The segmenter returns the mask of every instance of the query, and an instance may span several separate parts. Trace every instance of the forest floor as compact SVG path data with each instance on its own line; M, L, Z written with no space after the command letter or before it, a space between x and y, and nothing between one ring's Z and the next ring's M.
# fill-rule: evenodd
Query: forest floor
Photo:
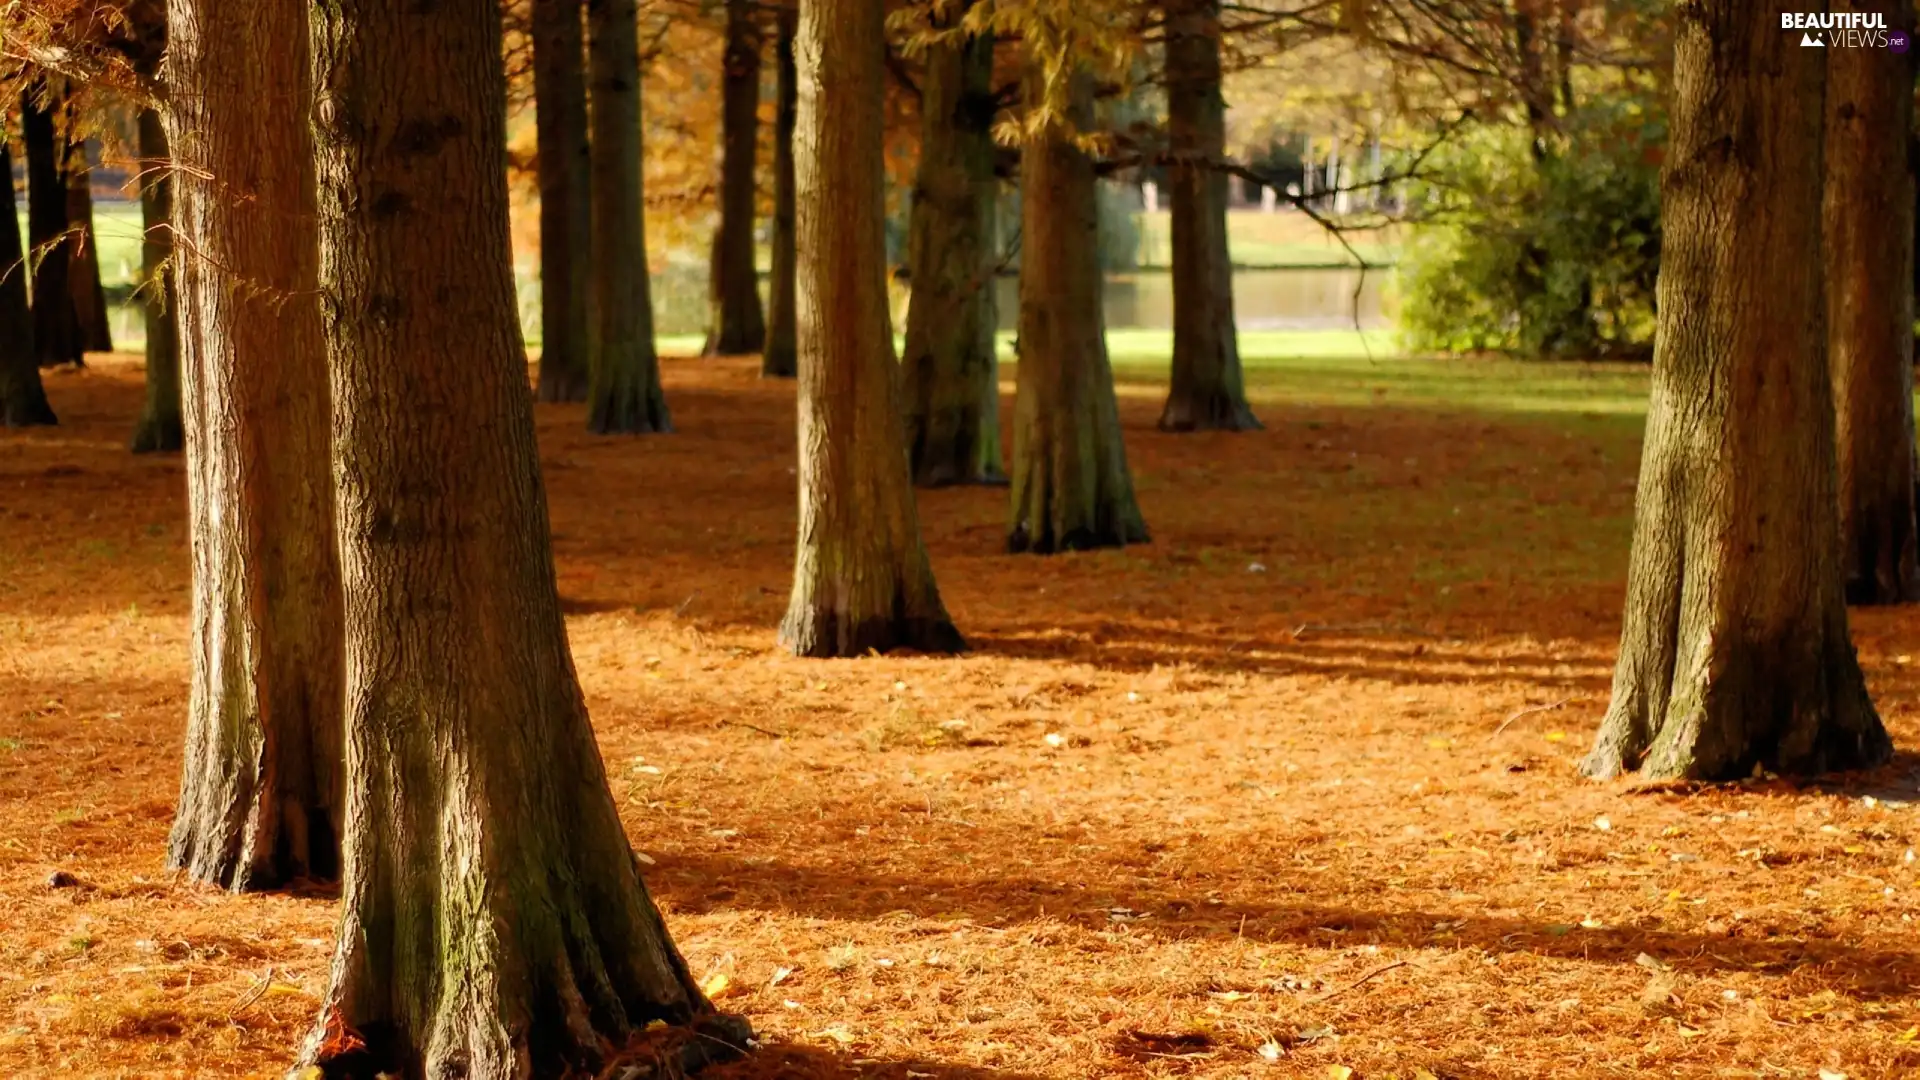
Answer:
M1774 781L1690 791L1582 781L1573 771L1605 706L1622 595L1645 373L1621 369L1391 361L1259 360L1250 376L1265 432L1175 437L1153 431L1159 375L1140 342L1119 356L1128 447L1153 544L1053 559L1001 554L1005 490L930 491L919 502L941 589L974 650L964 657L802 662L777 652L772 631L786 604L794 530L792 386L757 379L752 362L666 361L677 436L631 440L588 437L580 407L540 406L540 433L572 643L618 799L676 939L721 1006L747 1015L767 1047L719 1076L969 1080L1105 1077L1883 1077L1920 1071L1919 761L1910 749L1880 772L1810 786ZM234 897L176 880L163 866L187 696L188 568L182 463L124 452L142 390L131 357L48 378L64 427L0 437L0 1077L276 1077L307 1028L325 981L336 903L324 892ZM1897 745L1920 747L1920 612L1855 611L1855 640Z

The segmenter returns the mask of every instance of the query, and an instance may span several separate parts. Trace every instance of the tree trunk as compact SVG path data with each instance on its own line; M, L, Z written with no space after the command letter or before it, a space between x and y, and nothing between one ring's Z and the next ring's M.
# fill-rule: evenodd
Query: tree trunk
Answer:
M1127 463L1104 333L1098 237L1096 179L1092 160L1075 144L1069 125L1085 131L1091 120L1091 79L1083 72L1074 75L1066 120L1029 140L1022 156L1022 252L1015 435L1009 551L1044 553L1146 542L1149 536L1135 499ZM1035 67L1027 75L1028 93L1036 101L1045 91L1042 73Z
M562 623L511 272L499 5L492 0L398 3L387 0L334 0L311 10L323 306L333 403L337 519L344 580L348 790L342 918L329 988L303 1058L327 1076L516 1080L586 1071L653 1020L702 1023L712 1036L687 1043L694 1061L745 1042L745 1024L720 1022L688 973L640 879L590 726Z
M101 275L91 192L90 166L86 141L68 143L62 172L66 183L66 218L75 232L69 241L70 258L69 284L84 351L111 352L113 347Z
M143 225L141 289L146 343L145 401L132 440L133 453L176 452L184 447L178 331L176 277L169 261L173 252L172 221L171 162L163 121L157 112L145 108L138 117L139 184Z
M587 397L592 355L590 159L583 28L584 0L532 0L531 13L536 109L537 165L540 194L542 345L537 386L537 400L548 402L584 401Z
M337 876L342 793L340 593L331 522L328 398L316 287L317 252L302 10L293 0L172 0L169 52L169 142L176 164L175 225L192 255L176 263L194 580L192 684L180 798L168 862L202 880L237 890Z
M724 56L722 171L720 189L720 219L713 243L710 282L710 327L704 351L705 356L746 355L764 347L766 332L757 284L754 237L756 192L755 185L761 38L752 0L727 0L726 45Z
M661 385L654 338L644 226L640 73L636 0L589 0L592 113L593 283L598 331L589 401L589 430L599 434L669 432L672 425Z
M28 246L36 263L32 281L34 340L39 367L84 363L80 329L70 290L70 248L65 239L68 227L66 186L61 175L62 150L55 115L63 107L64 95L54 89L59 77L43 76L48 96L41 100L32 89L23 94L22 140L27 158L28 198Z
M944 40L927 48L921 90L921 151L909 220L909 298L904 363L907 441L914 481L924 487L961 483L1005 483L1000 446L995 298L998 183L995 175L993 37L985 34L963 40ZM934 17L948 28L959 22L966 8L956 7Z
M1825 207L1829 335L1837 431L1839 494L1847 600L1862 604L1890 604L1920 599L1920 573L1916 572L1915 425L1913 406L1913 292L1887 283L1913 280L1915 180L1909 155L1889 149L1904 147L1911 124L1914 68L1910 58L1870 49L1834 49L1830 55L1826 148L1827 162ZM1891 13L1890 26L1913 31L1912 3L1899 3ZM1842 4L1835 11L1882 11L1880 5Z
M905 646L927 652L955 652L965 647L940 599L921 537L902 435L886 286L883 166L884 0L805 0L797 33L798 101L796 144L799 359L799 539L792 599L779 638L798 655L831 658Z
M795 187L793 145L797 105L797 90L793 40L797 23L797 8L785 7L777 13L776 63L776 103L773 157L774 189L767 336L762 358L762 376L791 378L796 372L796 260L794 242L795 218Z
M1175 160L1169 171L1174 326L1170 392L1158 424L1163 431L1254 430L1261 428L1246 399L1237 344L1227 226L1228 177L1210 166L1225 154L1224 104L1221 89L1219 0L1169 0L1166 6L1167 29L1166 68L1169 136Z
M1872 706L1850 641L1843 598L1835 474L1834 410L1828 371L1821 219L1823 105L1828 50L1806 49L1745 0L1699 0L1684 10L1677 25L1672 136L1663 176L1666 247L1659 285L1659 324L1621 645L1610 708L1583 770L1601 778L1635 767L1652 778L1732 779L1763 767L1779 773L1805 774L1875 765L1890 757L1890 742Z
M24 255L15 201L12 160L6 131L0 126L0 427L24 427L57 424L57 419L46 398L34 349L33 320L28 300Z

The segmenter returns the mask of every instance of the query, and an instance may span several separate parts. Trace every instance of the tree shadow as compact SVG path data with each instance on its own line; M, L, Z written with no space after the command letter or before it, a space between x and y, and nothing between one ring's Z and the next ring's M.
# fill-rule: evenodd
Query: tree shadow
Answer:
M1611 657L1559 657L1541 650L1493 652L1470 649L1464 640L1428 633L1416 627L1385 627L1376 636L1362 637L1358 631L1316 632L1310 627L1295 632L1225 635L1161 626L1139 626L1106 622L1086 629L1030 633L973 630L968 637L974 653L1013 659L1082 662L1101 669L1140 672L1183 664L1208 674L1251 673L1275 676L1357 677L1406 685L1475 685L1525 680L1543 688L1582 694L1604 692L1611 683Z
M1862 999L1904 997L1920 984L1920 952L1859 947L1836 941L1768 936L1765 926L1734 922L1724 935L1622 925L1591 928L1524 918L1448 910L1369 910L1313 904L1222 901L1173 889L1090 888L1081 885L984 873L977 878L852 874L837 868L776 863L752 864L716 855L660 857L660 866L648 874L649 885L679 913L751 908L813 918L872 919L906 913L949 921L959 915L982 927L997 928L1045 917L1088 930L1124 929L1168 941L1231 937L1316 948L1347 948L1362 945L1447 952L1468 948L1609 965L1635 965L1642 953L1677 971L1699 974L1720 970L1782 975L1818 967L1824 982ZM1110 913L1126 912L1118 924Z
M1039 1080L1036 1074L921 1060L877 1059L833 1053L819 1048L776 1041L766 1044L740 1060L701 1071L702 1080L866 1080Z

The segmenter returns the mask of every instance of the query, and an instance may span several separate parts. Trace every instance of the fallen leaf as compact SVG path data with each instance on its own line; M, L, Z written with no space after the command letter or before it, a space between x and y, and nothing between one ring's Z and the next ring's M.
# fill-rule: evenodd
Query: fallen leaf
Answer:
M776 986L783 982L792 975L793 969L783 966L775 969L769 980L768 986Z
M1258 1048L1257 1053L1263 1058L1269 1061L1278 1061L1283 1055L1283 1050L1276 1041L1269 1039Z
M855 1041L855 1037L844 1028L836 1026L822 1029L818 1031L808 1033L809 1038L825 1038L841 1045L849 1045Z
M1920 1026L1915 1026L1908 1029L1896 1037L1894 1041L1900 1043L1910 1043L1920 1038Z
M1326 1074L1329 1080L1350 1080L1354 1075L1354 1069L1343 1065L1334 1064L1327 1066Z
M701 990L709 1000L715 1000L723 996L731 986L730 977L724 972L715 972L706 978L701 984Z

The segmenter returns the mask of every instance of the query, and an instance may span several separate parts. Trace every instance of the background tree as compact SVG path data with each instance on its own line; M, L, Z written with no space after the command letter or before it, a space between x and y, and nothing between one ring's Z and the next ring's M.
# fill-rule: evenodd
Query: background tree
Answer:
M1092 125L1092 79L1081 69L1061 80L1067 96L1057 115L1037 123L1027 137L1022 156L1022 254L1011 516L1007 543L1010 551L1044 553L1146 542L1149 536L1135 499L1125 454L1104 330L1095 166L1079 139ZM1043 56L1030 60L1026 83L1030 111L1051 112L1049 66Z
M923 486L1006 482L1001 459L994 278L999 266L997 246L999 188L992 130L998 102L993 82L995 37L991 31L959 31L967 6L935 5L929 13L933 38L924 50L925 69L920 84L920 151L910 214L908 253L909 300L903 362L907 442L914 482Z
M71 99L67 108L67 138L63 154L62 175L66 184L66 217L69 224L69 286L84 351L111 352L113 348L101 275L91 187L90 151L96 145L93 140L80 138L77 129L78 114Z
M145 336L145 400L130 446L135 453L180 451L184 443L178 328L178 296L173 268L172 189L170 152L162 119L157 111L145 107L138 115L139 187L143 222L140 288Z
M1170 391L1158 425L1166 431L1259 429L1245 396L1234 315L1231 260L1227 233L1227 175L1214 167L1225 155L1225 107L1221 89L1220 0L1168 0L1166 6L1165 78L1168 124L1173 307L1173 347Z
M765 346L766 331L757 283L754 236L756 194L755 181L762 36L753 0L726 0L726 43L723 61L723 115L719 221L712 243L710 282L710 327L703 353L708 356L747 355Z
M1888 284L1914 279L1915 185L1913 156L1899 150L1908 145L1913 113L1914 63L1884 50L1836 48L1829 55L1825 207L1828 313L1837 436L1843 563L1850 603L1881 604L1920 600L1920 571L1916 570L1913 378L1914 293ZM1893 6L1888 25L1913 30L1913 5L1905 2ZM1880 4L1841 3L1835 11L1885 12Z
M772 377L792 377L796 372L796 333L795 186L793 148L797 106L797 86L793 43L798 19L797 7L781 7L776 14L776 99L773 154L774 202L772 222L767 338L762 357L762 375Z
M589 429L599 434L670 432L671 420L660 382L655 346L644 224L640 74L636 0L589 0L592 112L593 286L598 330L589 400Z
M83 341L71 296L66 185L60 173L64 146L56 115L64 109L64 79L46 73L22 94L22 141L27 159L28 201L28 244L33 256L32 292L35 347L40 367L83 363Z
M57 419L45 396L34 346L34 326L28 299L27 276L15 202L10 141L4 125L0 123L0 427L22 427L57 424Z
M196 878L238 890L337 875L342 795L340 588L332 534L328 398L316 287L317 265L307 66L300 6L289 0L173 0L167 67L170 143L177 164L175 222L190 255L177 263L194 588L192 682L180 797L168 860Z
M538 400L552 402L586 400L591 369L592 331L591 321L592 259L591 183L586 78L584 70L583 0L532 0L530 13L536 107L537 165L540 196L540 268L542 344L537 387Z
M511 269L504 145L500 12L495 0L455 0L434 4L339 0L311 10L323 304L334 407L338 526L344 583L349 787L342 917L329 990L303 1059L329 1076L465 1077L510 1080L596 1070L605 1053L656 1019L706 1028L685 1053L694 1060L745 1044L745 1024L718 1022L673 945L638 873L590 726L562 621Z
M883 178L884 20L882 0L804 0L797 30L798 111L796 129L799 427L799 528L794 587L779 639L798 655L830 658L906 646L926 652L955 652L965 647L940 599L921 536L902 436L886 287Z
M1624 625L1611 705L1583 769L1602 778L1634 767L1655 778L1727 779L1747 776L1757 764L1780 773L1806 774L1880 764L1890 756L1891 744L1872 705L1849 638L1835 516L1834 410L1828 369L1821 217L1823 108L1828 50L1805 49L1771 17L1783 4L1758 12L1744 0L1698 0L1682 10L1676 41L1672 143L1664 167L1666 237L1652 393L1640 478Z

